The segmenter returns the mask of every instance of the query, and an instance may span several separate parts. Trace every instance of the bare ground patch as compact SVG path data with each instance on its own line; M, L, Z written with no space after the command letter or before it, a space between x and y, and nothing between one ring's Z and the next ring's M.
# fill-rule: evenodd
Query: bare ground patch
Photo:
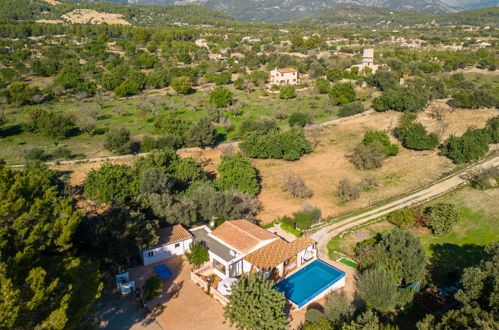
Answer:
M132 25L127 21L125 20L121 14L114 14L110 13L98 12L94 10L88 9L76 9L63 15L62 14L62 18L70 23L77 24L101 24L105 23L111 25Z

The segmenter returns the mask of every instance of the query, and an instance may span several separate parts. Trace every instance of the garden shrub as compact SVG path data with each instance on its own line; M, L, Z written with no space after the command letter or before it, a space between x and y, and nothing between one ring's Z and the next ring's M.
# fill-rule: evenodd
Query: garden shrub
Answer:
M388 221L393 224L400 228L407 227L408 227L414 224L414 219L415 219L414 215L412 211L404 208L405 209L396 210L391 212L387 217Z
M130 130L124 128L116 128L110 130L106 135L104 146L107 150L112 151L118 154L126 154L131 152Z
M295 219L292 217L286 216L280 219L281 227L282 225L287 226L293 228L295 228L296 222L295 224Z
M291 99L296 97L296 91L294 86L292 85L283 85L285 86L281 86L279 90L280 90L279 97L282 99Z
M449 203L437 203L437 204L427 207L424 211L428 218L428 222L427 226L432 230L433 234L438 235L443 234L451 230L453 224L457 223L460 219L461 215L454 205Z
M365 110L364 105L359 101L355 101L357 102L353 102L346 104L340 108L338 115L341 117L344 117L353 115L364 112Z
M159 277L158 276L155 276L148 278L145 283L146 299L148 300L152 300L152 299L161 295L163 291L163 283Z
M288 121L289 125L292 127L303 127L312 122L312 121L311 117L307 114L302 112L296 111L289 116Z
M325 317L323 313L320 311L316 309L311 308L306 311L305 317L305 321L308 322L312 323L316 322Z
M386 132L379 130L370 130L365 133L362 143L365 145L370 145L374 143L379 142L383 147L383 151L386 156L392 156L398 154L399 150L398 146L396 144L392 144Z
M310 228L312 223L312 219L310 215L310 214L303 212L296 212L298 213L294 213L294 219L296 224L296 228L301 230L305 230Z

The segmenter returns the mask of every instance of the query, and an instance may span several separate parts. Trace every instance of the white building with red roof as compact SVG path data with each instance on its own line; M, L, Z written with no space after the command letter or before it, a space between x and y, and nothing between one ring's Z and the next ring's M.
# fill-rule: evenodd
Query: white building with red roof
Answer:
M279 69L277 68L271 71L270 72L270 76L269 80L271 85L276 85L280 86L285 85L293 85L298 84L299 79L297 70L293 68L285 68Z

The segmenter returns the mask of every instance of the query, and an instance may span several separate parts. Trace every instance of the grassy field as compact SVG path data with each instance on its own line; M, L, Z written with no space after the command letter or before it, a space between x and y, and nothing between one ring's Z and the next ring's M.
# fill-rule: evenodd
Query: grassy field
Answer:
M195 122L207 113L208 91L200 91L184 96L165 94L165 90L148 94L136 97L119 99L108 98L97 117L97 126L102 132L115 127L125 127L131 131L132 139L139 141L146 135L155 135L159 134L154 129L154 121L151 112L145 115L141 113L137 105L151 98L159 99L166 107L158 112L177 111L182 118ZM101 146L104 139L103 135L96 135L80 134L61 141L55 141L40 134L27 132L23 130L26 114L30 107L8 107L5 112L8 122L0 131L0 157L5 159L9 164L20 163L24 162L24 154L33 147L40 147L49 152L61 145L66 146L74 153L82 157L96 157L112 155ZM278 94L267 94L259 90L252 93L233 89L235 100L234 107L243 110L241 114L235 116L230 112L230 108L224 109L232 127L227 131L221 128L219 130L226 141L237 139L238 127L244 119L276 118L276 112L280 111L288 115L295 111L301 111L311 114L316 122L321 122L336 118L338 106L328 113L324 108L324 96L315 92L312 88L298 92L298 97L290 100L280 100ZM31 107L40 107L69 114L76 117L83 114L90 109L100 109L95 99L86 100L66 99L56 103ZM288 126L287 119L282 119L277 122L282 127Z
M476 190L468 187L464 187L428 203L445 202L456 204L462 215L461 221L455 224L450 232L441 236L432 235L429 230L414 228L410 230L420 238L422 244L430 259L431 267L430 266L431 278L435 283L451 282L458 279L463 268L476 264L483 257L483 247L491 242L499 240L499 202L499 188L482 191ZM365 227L347 235L342 238L336 237L329 243L328 248L332 250L336 250L348 255L354 255L354 248L357 243L380 233L386 233L395 227L387 222L382 222Z

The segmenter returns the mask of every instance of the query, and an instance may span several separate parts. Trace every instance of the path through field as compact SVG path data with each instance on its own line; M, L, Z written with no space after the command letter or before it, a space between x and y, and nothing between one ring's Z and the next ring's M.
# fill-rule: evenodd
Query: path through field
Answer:
M359 225L387 214L395 210L426 201L433 198L448 192L467 182L466 175L480 168L482 169L499 166L499 156L495 155L494 157L475 164L460 172L452 175L428 187L401 198L368 211L328 225L320 229L311 235L314 240L318 242L318 248L320 257L324 258L328 258L327 244L331 238L347 230Z

